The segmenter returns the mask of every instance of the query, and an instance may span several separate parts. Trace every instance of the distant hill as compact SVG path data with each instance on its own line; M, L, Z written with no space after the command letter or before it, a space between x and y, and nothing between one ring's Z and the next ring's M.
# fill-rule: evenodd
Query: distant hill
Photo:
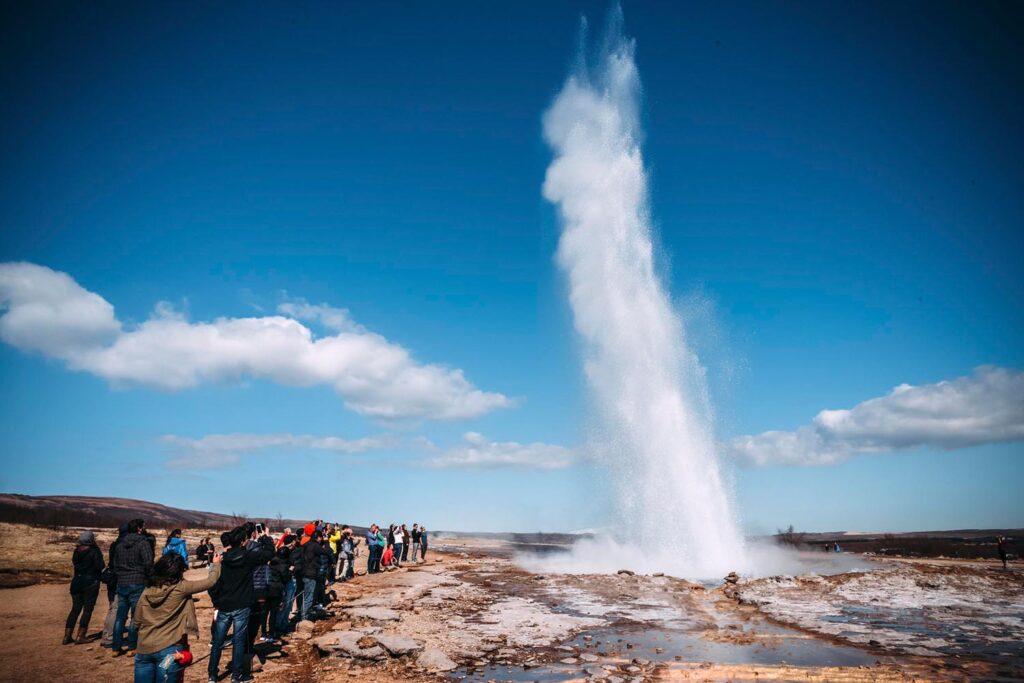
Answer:
M181 509L141 500L107 497L73 496L31 496L16 494L0 494L0 521L50 526L72 526L115 527L132 518L143 518L151 528L195 528L228 529L240 523L242 517L236 515ZM277 519L250 515L248 519L269 523L272 528L300 527L310 520Z

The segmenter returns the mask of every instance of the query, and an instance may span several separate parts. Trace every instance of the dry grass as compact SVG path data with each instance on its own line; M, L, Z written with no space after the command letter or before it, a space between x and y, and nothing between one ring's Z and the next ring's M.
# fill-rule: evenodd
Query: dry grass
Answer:
M71 558L81 528L52 529L21 524L0 523L0 588L18 587L47 582L61 582L69 580L73 573ZM219 530L199 529L184 529L183 534L187 541L190 555L203 536L210 536L219 547ZM93 529L106 561L110 544L116 539L117 532L114 528ZM157 536L157 553L161 552L169 529L150 529Z

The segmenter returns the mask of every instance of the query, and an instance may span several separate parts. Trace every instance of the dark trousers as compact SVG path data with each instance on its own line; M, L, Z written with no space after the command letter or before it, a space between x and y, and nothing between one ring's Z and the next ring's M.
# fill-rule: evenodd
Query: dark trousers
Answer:
M367 573L376 573L380 571L381 547L375 544L369 547L368 552L368 560Z
M244 677L248 676L251 672L255 641L262 626L265 630L265 622L269 614L269 605L266 599L254 601L250 608L250 614L247 626L245 656L243 666L243 671Z
M217 616L212 625L213 633L208 665L208 675L210 679L217 679L221 655L226 639L229 628L232 629L232 644L231 677L236 680L241 678L246 659L246 644L248 623L250 608L247 607L228 612L222 610L218 611Z
M100 584L96 582L85 587L79 591L75 591L71 593L72 601L72 606L66 621L66 629L73 629L80 613L81 617L80 627L83 631L88 629L89 623L98 597Z

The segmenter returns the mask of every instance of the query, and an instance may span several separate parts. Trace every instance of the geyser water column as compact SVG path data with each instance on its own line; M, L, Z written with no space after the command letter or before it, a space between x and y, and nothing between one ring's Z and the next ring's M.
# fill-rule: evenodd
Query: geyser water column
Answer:
M556 259L566 276L575 326L582 340L585 372L600 419L598 458L614 473L620 517L613 541L576 547L570 566L587 572L588 556L593 555L593 572L617 565L699 578L719 577L744 565L743 544L717 460L703 367L688 345L682 322L655 268L646 174L641 152L640 85L632 41L622 37L620 12L614 12L602 49L592 66L583 58L543 117L544 136L554 153L543 187L544 196L557 206L562 230Z

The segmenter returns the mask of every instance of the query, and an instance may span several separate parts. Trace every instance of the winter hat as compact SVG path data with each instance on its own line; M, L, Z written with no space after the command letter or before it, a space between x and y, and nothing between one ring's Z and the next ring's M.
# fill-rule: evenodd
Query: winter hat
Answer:
M88 545L95 544L95 537L93 531L82 531L78 537L78 543L81 545Z
M312 536L316 530L316 526L313 522L306 524L303 530L306 536Z

